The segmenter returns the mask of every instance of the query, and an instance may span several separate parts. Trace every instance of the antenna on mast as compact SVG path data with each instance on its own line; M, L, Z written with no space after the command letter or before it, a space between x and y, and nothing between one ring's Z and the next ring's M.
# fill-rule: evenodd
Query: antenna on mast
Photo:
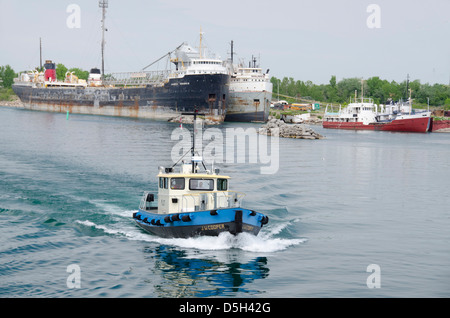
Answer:
M200 59L202 58L202 42L203 34L201 26L200 28L200 40L199 45Z
M42 71L42 46L41 37L39 38L40 46L40 66L39 71Z
M105 35L105 30L106 32L105 25L105 20L106 8L108 8L108 0L99 0L99 7L102 8L102 40L101 45L102 65L102 72L101 77L103 81L104 78L104 59Z
M234 43L232 39L231 44L231 62L233 65L234 54L234 50L233 52L234 48Z
M409 89L409 103L410 109L409 113L411 116L412 108L412 102L411 95L412 91L410 87Z
M364 103L364 79L361 79L361 103Z
M197 116L205 116L205 114L203 113L198 113L198 109L194 109L194 112L190 113L188 112L184 112L180 114L183 115L192 115L194 116L193 127L193 141L191 150L192 160L192 173L195 173L198 160L195 157L195 152L196 126L196 122ZM204 161L201 161L205 169L206 171L206 168L203 162Z
M409 74L407 74L406 89L406 99L408 97L409 87Z

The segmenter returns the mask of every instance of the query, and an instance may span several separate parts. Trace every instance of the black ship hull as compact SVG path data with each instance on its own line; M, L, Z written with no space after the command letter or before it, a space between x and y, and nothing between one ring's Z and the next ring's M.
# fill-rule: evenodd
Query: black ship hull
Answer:
M34 87L28 83L17 83L13 85L13 90L23 103L25 108L34 110L88 114L161 119L169 119L179 115L183 112L193 112L196 108L199 112L207 114L208 118L217 121L223 121L226 114L226 106L228 102L228 90L229 76L225 74L200 74L196 75L186 75L181 78L171 78L164 84L135 87L83 87L79 86L59 87Z

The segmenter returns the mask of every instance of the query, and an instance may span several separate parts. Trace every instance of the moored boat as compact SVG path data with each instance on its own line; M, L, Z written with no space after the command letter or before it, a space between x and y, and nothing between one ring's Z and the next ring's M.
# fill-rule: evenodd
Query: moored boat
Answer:
M225 121L244 122L266 122L268 119L272 95L273 84L270 82L269 69L264 74L262 69L257 64L257 59L253 57L247 68L241 63L237 65L233 65L233 56L230 63L230 71L231 75L229 87L229 97Z
M195 151L195 127L194 130L193 145L191 151L191 163L182 162L179 167L173 166L169 168L160 167L158 175L158 191L157 196L153 193L145 192L140 204L138 211L133 214L134 219L139 227L152 234L164 237L184 238L198 236L216 236L223 232L228 232L235 235L243 232L257 235L262 227L268 222L268 217L261 213L242 207L243 193L230 191L229 186L230 177L219 173L218 169L207 170L202 160ZM199 124L194 118L194 125ZM198 113L193 113L195 118Z
M412 108L411 98L406 104L402 102L388 105L380 105L374 104L373 100L369 98L365 98L361 97L360 99L355 97L353 102L349 103L344 109L340 108L338 112L328 112L328 105L325 111L323 122L323 127L333 129L364 130L390 131L403 132L420 132L424 133L429 131L431 120L431 112L427 111L417 111Z
M24 73L17 78L12 86L13 90L20 99L26 109L46 111L117 116L162 119L167 120L177 116L184 112L192 112L195 108L204 113L208 119L219 122L224 120L226 113L226 107L228 100L229 82L230 76L222 61L202 55L201 46L199 52L184 43L161 58L139 71L119 73L105 74L103 57L105 42L102 38L102 70L93 68L87 81L74 78L56 80L55 63L49 60L45 65L45 73L34 72ZM165 57L175 65L175 70L169 68L165 70L151 71L145 69ZM102 23L103 35L105 28L105 6L103 6L103 16Z

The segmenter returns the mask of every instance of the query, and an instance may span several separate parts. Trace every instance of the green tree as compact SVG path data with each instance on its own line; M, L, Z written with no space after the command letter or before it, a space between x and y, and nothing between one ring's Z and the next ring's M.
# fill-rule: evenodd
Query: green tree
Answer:
M290 96L296 96L297 94L297 92L295 82L293 78L291 76L288 80L287 87L287 95Z
M280 85L280 94L288 95L287 94L288 90L289 80L287 77L284 77L281 82Z
M89 76L89 71L85 71L79 68L72 68L68 70L70 71L68 72L72 72L80 79L82 79L87 80Z
M11 87L14 82L14 78L18 77L17 76L17 75L11 67L10 65L5 65L7 66L0 66L0 77L2 86L6 88L11 88Z
M410 88L412 92L411 93L412 98L415 98L421 87L420 80L414 80L414 81L409 83L409 88ZM409 91L406 93L408 94L407 96L409 99Z
M383 82L378 76L370 78L365 82L367 83L368 91L366 92L368 96L372 96L372 97L380 99L381 96L382 98L383 93L382 88Z
M361 96L361 79L357 78L347 78L337 82L336 76L332 75L329 84L316 85L310 81L303 81L285 77L281 80L275 77L271 78L274 96L278 93L278 87L281 94L290 96L316 100L326 102L337 102L341 103L348 102L350 97L354 97L356 91L359 99ZM408 98L406 81L399 83L394 81L390 82L379 78L377 75L364 81L364 96L373 98L376 104L382 103L385 104L390 102ZM412 98L418 103L426 105L429 98L430 106L442 106L447 104L450 97L450 86L441 84L421 84L419 80L414 80L408 84L412 91Z
M337 96L338 102L348 102L350 96L354 96L356 90L357 92L358 90L358 97L360 97L361 91L361 80L358 78L350 78L346 79L343 79L337 83Z
M394 81L390 82L390 83L386 81L386 82L383 86L383 90L386 97L392 99L393 102L402 98L402 89L401 85ZM384 101L387 102L387 101L388 100Z
M447 98L444 103L444 109L446 110L450 110L450 98Z
M300 80L299 79L296 83L296 90L300 96L307 96L307 88L304 82Z
M330 78L329 85L324 85L323 88L323 94L327 97L326 100L327 101L332 102L336 102L337 100L337 93L336 80L336 76L334 75Z
M56 65L56 74L57 80L62 81L66 80L65 79L65 75L68 70L62 63L60 63Z
M334 75L333 74L329 82L332 89L333 87L333 89L336 88L336 76Z
M430 101L430 103L435 103L436 91L436 89L432 86L427 83L422 85L421 85L419 90L415 95L415 100L420 103L424 103L424 104L428 103L428 98Z

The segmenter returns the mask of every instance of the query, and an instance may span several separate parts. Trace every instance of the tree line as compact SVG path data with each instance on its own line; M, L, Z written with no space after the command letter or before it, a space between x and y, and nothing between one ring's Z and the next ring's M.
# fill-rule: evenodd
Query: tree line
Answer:
M17 73L12 69L10 65L5 65L7 66L0 66L0 86L6 88L11 88L15 78L17 77Z
M89 72L79 68L71 68L69 69L64 65L60 63L56 65L56 75L58 81L64 81L66 76L66 71L73 72L79 79L83 79L87 80L89 76ZM12 68L9 64L4 66L0 66L0 87L10 88L14 82L14 80L18 75ZM42 69L36 67L34 71L38 71L43 72L44 70L42 66ZM25 72L27 71L22 71Z
M391 101L406 100L409 96L408 90L411 89L411 98L417 103L433 106L443 106L450 107L450 85L437 84L431 85L427 83L423 85L418 79L411 82L406 80L402 82L388 81L375 76L363 81L364 96L373 98L375 103L380 104L385 104ZM349 102L350 98L355 95L355 89L358 93L359 98L361 95L362 84L360 78L346 78L337 82L336 78L333 74L328 84L315 84L310 81L296 81L291 77L284 77L282 80L275 77L270 78L273 85L273 95L276 99L277 94L290 96L301 99L332 103L339 103L344 104Z

